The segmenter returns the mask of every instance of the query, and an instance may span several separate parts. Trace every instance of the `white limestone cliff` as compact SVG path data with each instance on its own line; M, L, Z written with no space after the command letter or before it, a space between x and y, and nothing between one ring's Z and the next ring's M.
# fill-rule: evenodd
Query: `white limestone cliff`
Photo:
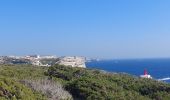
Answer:
M86 68L85 62L85 58L84 57L80 57L75 56L71 57L64 57L60 58L60 60L56 63L59 64L67 66L76 67Z

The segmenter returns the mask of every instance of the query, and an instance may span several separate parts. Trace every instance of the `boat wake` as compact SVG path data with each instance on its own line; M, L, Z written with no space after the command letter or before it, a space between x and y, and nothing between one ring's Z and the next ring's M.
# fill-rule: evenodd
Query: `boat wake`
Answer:
M170 80L170 77L165 77L167 78L158 79L158 81L165 81Z

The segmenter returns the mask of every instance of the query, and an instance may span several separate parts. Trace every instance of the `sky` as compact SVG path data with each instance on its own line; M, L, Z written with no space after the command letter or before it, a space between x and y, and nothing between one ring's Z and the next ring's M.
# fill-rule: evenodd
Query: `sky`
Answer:
M170 0L1 0L0 3L0 55L22 55L35 54L46 55L69 56L82 56L94 58L149 58L170 57Z

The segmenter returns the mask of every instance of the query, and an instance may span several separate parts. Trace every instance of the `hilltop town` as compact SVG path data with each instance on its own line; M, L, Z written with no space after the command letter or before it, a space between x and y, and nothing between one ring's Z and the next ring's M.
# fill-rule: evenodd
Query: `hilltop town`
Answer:
M71 56L58 57L56 56L47 56L33 55L29 55L27 56L0 56L0 64L29 64L37 66L44 66L48 67L56 64L64 65L74 67L79 67L86 68L86 67L85 63L86 59L85 57Z

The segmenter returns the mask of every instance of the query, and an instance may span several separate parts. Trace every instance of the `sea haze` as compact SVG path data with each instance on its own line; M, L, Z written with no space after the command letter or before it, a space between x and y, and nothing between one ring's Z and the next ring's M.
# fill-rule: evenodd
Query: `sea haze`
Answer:
M138 76L142 75L145 68L146 70L147 68L148 73L155 79L166 79L163 81L170 82L169 78L170 76L170 58L168 59L135 59L131 60L133 59L127 60L107 60L93 61L87 62L86 65L88 68L94 68L104 70L111 72L123 72Z

